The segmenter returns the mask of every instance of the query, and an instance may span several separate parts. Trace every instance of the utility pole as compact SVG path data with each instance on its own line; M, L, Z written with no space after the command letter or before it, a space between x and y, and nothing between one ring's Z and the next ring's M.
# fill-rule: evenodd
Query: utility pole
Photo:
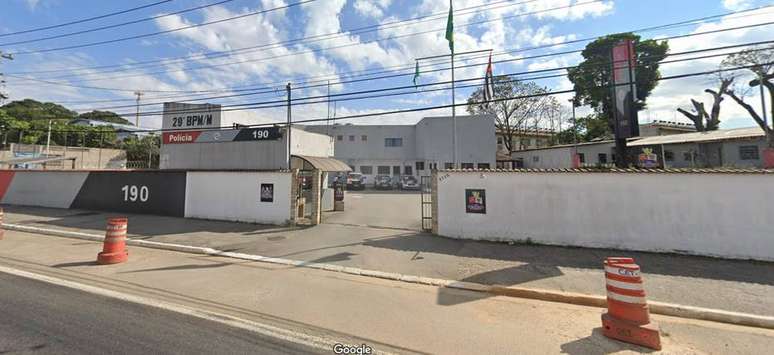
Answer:
M2 105L6 102L4 101L9 98L5 91L5 86L6 80L5 82L4 76L2 72L0 72L0 105ZM0 52L0 59L12 60L14 59L12 55L10 54L6 54L1 51Z
M135 126L138 127L139 127L139 120L140 108L140 104L141 96L145 95L140 91L135 91L134 94L135 95L137 96L136 101L136 117Z
M291 83L288 83L286 87L287 95L287 167L289 171L291 168L291 124L292 120L291 105Z
M51 134L52 120L49 120L48 123L47 141L46 146L46 156L50 156L50 146Z
M575 165L575 160L578 156L578 135L576 115L576 95L568 101L571 103L572 109L573 133L573 165Z
M761 101L762 113L762 118L765 126L767 126L768 125L766 107L766 102L764 94L764 84L763 86L764 80L763 76L760 72L758 73L759 79L759 84Z

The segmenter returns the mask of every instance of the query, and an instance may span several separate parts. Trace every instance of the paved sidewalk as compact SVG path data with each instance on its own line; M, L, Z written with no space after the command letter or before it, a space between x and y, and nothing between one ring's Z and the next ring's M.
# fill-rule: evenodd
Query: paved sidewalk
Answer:
M601 262L608 255L634 256L643 269L648 296L651 300L770 316L774 315L774 263L686 256L679 255L531 245L510 245L498 243L454 240L405 230L356 226L330 223L311 228L292 228L142 215L129 215L129 231L132 237L154 241L215 248L220 250L332 264L413 275L498 285L529 287L602 295L605 291ZM82 231L103 235L106 217L111 214L84 211L8 206L5 219L9 223Z
M101 243L7 231L4 240L0 241L0 266L34 273L206 311L215 312L332 340L357 344L366 343L380 350L403 353L519 353L530 354L563 353L571 354L651 352L646 349L608 339L601 335L600 309L596 308L507 297L485 297L482 293L411 284L309 269L143 248L131 248L129 262L115 265L95 265L95 253L101 249ZM661 325L664 352L672 354L720 353L762 354L774 347L774 331L770 330L653 315L653 319Z

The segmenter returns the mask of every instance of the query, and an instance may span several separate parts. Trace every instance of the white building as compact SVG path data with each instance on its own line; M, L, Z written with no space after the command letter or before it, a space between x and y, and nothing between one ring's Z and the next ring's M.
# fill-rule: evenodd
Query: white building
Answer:
M334 157L348 164L354 171L362 173L370 183L374 175L412 175L417 176L428 175L432 169L452 168L454 162L453 145L453 119L449 117L426 117L414 125L363 125L343 124L306 126L306 130L329 135L335 144ZM496 159L495 119L489 115L457 116L457 146L458 158L462 168L494 168Z

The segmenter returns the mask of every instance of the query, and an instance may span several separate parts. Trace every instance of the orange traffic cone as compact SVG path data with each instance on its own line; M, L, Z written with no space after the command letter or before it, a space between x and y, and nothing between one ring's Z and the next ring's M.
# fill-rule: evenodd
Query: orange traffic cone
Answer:
M103 245L103 251L98 254L97 262L100 264L114 264L123 262L128 259L128 252L126 249L126 238L128 219L126 218L109 218L106 230L106 234Z
M4 213L3 209L1 207L0 209L0 240L2 240L4 235L3 223Z
M602 314L603 334L608 337L658 350L661 348L659 329L658 325L650 321L649 309L646 298L640 273L640 268L632 258L614 257L608 257L604 263L606 281L608 313Z

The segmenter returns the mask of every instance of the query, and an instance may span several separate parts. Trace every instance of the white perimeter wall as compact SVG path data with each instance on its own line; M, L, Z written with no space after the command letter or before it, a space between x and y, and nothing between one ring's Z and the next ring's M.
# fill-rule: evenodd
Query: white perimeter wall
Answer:
M188 172L187 177L185 217L282 225L288 223L291 217L290 206L290 194L292 174L288 172ZM260 184L274 184L274 202L260 202Z
M438 234L453 238L495 240L531 240L538 243L651 251L665 251L736 258L747 258L774 261L774 175L750 174L697 174L545 173L438 172ZM469 214L465 212L465 191L468 187L486 189L486 214Z

